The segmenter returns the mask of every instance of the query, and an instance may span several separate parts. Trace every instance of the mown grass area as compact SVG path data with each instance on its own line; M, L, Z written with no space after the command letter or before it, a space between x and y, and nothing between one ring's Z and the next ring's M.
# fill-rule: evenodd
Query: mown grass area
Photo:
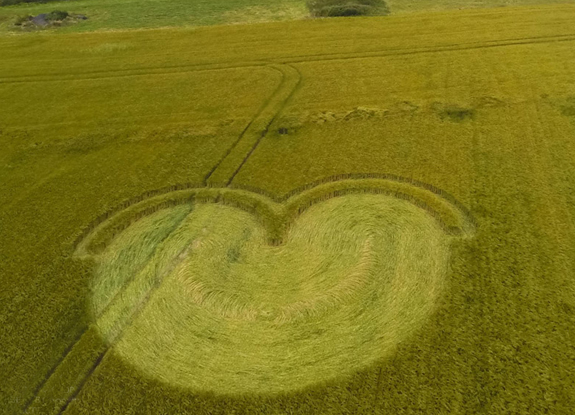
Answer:
M0 110L0 205L0 345L0 408L6 413L87 413L269 413L541 413L570 414L575 406L575 290L572 264L575 259L573 183L575 179L574 52L573 6L551 6L348 20L343 19L181 30L8 37L0 39ZM127 272L121 260L141 266L155 255L150 246L131 252L130 232L172 250L167 232L178 227L185 208L166 218L152 215L128 227L102 251L110 262L76 256L77 243L113 212L118 215L154 194L209 184L251 189L279 200L294 189L334 175L347 180L349 173L374 173L433 190L469 209L477 228L473 237L452 239L441 288L430 314L391 351L353 370L323 377L296 391L239 393L214 375L226 360L209 357L197 369L210 379L205 385L176 383L171 371L157 377L166 363L189 361L192 354L177 354L194 318L193 306L207 312L226 303L236 313L239 305L265 302L259 290L228 303L230 286L212 278L214 266L223 279L225 266L241 267L264 236L253 216L214 204L204 206L205 223L191 211L189 225L221 227L200 251L220 259L208 266L190 255L188 271L206 266L202 291L190 282L189 273L173 274L148 297L128 294L125 311L137 311L133 324L115 326L111 317L103 330L94 317L94 300L102 308L119 286L94 278L112 268L119 275ZM349 196L313 204L301 217L300 245L293 252L314 253L303 242L323 240L326 246L350 247L329 233L341 217L379 225L377 195ZM223 318L215 335L208 324L198 345L228 339L232 322ZM171 355L156 354L141 341L154 330L163 333L158 339ZM283 340L276 345L288 360L299 353ZM314 234L314 222L334 220L324 234ZM345 252L357 260L362 240ZM400 216L407 202L395 200L394 214ZM253 373L266 374L269 355ZM294 278L291 285L304 284L285 270L274 275ZM278 297L270 297L271 313L282 304ZM318 288L303 285L303 299ZM292 245L265 246L275 253ZM258 278L243 281L251 287L263 283ZM219 213L228 217L217 222L208 218ZM207 287L221 297L206 297ZM103 332L120 339L116 346ZM181 311L185 319L168 320ZM425 222L425 212L412 213Z
M57 1L44 4L23 4L5 7L0 7L0 17L7 17L5 22L0 21L0 30L22 32L18 27L12 27L13 18L23 15L35 15L56 10L64 10L74 13L87 15L88 19L66 27L57 28L59 32L68 32L102 30L116 30L184 26L202 26L220 24L230 24L301 19L307 17L308 13L304 0L197 0L193 1L181 0L137 0L99 0L95 2L86 0L76 0L72 1Z
M60 33L83 32L98 30L122 30L169 27L239 24L310 19L312 15L304 0L139 0L76 0L72 1L52 1L45 3L23 3L11 6L0 7L0 33L17 33L37 31L30 26L23 29L13 24L22 16L35 15L60 10L87 16L89 20L76 20L57 27L44 28L39 31L56 31ZM463 0L389 0L379 12L398 14L427 11L438 11L456 9L505 7L510 6L568 3L574 0L481 0L472 2Z

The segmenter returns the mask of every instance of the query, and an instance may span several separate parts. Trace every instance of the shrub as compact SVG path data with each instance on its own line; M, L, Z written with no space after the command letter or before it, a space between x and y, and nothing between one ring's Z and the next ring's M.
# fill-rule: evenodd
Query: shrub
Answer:
M353 16L368 15L380 15L389 14L389 10L384 0L309 0L306 2L312 16L317 17Z
M450 120L454 122L461 122L469 119L473 119L475 115L475 111L474 109L455 107L447 107L441 114L442 119L448 118Z
M51 21L61 21L65 19L69 16L69 13L65 11L58 10L50 12L46 17L46 20Z

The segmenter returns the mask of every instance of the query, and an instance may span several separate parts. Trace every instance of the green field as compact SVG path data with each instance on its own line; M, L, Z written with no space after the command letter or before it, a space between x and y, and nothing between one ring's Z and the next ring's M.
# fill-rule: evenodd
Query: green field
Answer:
M42 4L34 3L0 7L0 28L13 31L12 22L15 17L26 14L34 15L55 10L63 10L88 15L88 20L68 27L58 28L62 32L79 31L90 31L98 29L133 29L175 26L199 26L219 24L250 23L261 21L290 20L303 18L308 15L304 0L227 0L223 1L205 0L145 0L141 1L125 0L76 0L72 1L59 1Z
M313 20L192 28L0 36L0 375L0 414L572 414L575 407L575 72L575 5L548 5L421 13L366 18Z
M62 27L46 29L49 31L68 32L85 32L97 30L118 30L186 26L190 27L227 24L239 24L309 19L309 14L305 0L132 0L80 0L68 1L64 0L45 3L25 3L13 6L0 7L0 32L16 34L23 31L13 24L19 16L48 13L54 10L63 10L71 13L87 15L88 20ZM480 0L476 1L454 0L388 0L387 3L392 14L441 10L528 5L539 5L543 0ZM544 0L545 4L574 2L572 0Z

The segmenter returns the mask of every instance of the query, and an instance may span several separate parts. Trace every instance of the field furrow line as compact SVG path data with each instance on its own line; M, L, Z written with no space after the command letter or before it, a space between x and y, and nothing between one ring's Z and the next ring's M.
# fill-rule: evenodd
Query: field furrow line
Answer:
M521 38L503 41L487 42L478 42L448 45L428 48L398 49L391 52L383 52L379 51L337 54L303 55L296 57L290 58L280 61L286 64L311 63L324 61L362 59L373 58L397 56L408 56L422 54L436 53L494 48L500 47L519 46L525 45L575 41L575 33L570 35L550 36L527 38Z
M298 63L310 63L324 61L372 58L394 56L404 56L420 54L481 49L487 48L504 47L519 45L575 41L575 33L566 35L514 38L501 40L472 42L420 48L391 48L369 52L357 52L302 55L272 58L271 61L281 65L286 65ZM230 70L244 68L269 66L270 59L235 63L231 62L211 64L200 64L172 65L160 67L146 67L130 69L121 69L101 71L94 71L72 74L4 77L0 78L0 84L50 82L74 81L79 80L95 80L115 78L173 74L182 74L194 72L204 72Z
M130 69L117 69L101 71L92 71L74 74L58 74L46 76L17 76L0 78L0 84L15 83L57 82L66 81L111 79L118 78L156 75L179 74L183 74L197 72L210 72L231 70L245 68L256 68L268 66L269 62L261 61L256 62L248 62L217 64L201 64L171 65L159 67L145 67Z

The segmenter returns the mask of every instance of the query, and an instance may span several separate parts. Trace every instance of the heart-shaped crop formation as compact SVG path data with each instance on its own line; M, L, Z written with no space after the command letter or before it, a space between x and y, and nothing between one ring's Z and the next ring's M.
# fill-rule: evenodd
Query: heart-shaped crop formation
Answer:
M468 237L474 230L473 222L463 207L433 188L398 180L370 178L333 181L313 186L279 202L247 190L224 188L189 188L156 196L134 203L97 226L78 246L78 255L96 260L92 305L95 323L102 336L114 347L114 352L146 375L180 387L227 394L287 392L353 373L392 353L395 347L421 326L432 311L444 285L449 263L450 245L454 238Z

